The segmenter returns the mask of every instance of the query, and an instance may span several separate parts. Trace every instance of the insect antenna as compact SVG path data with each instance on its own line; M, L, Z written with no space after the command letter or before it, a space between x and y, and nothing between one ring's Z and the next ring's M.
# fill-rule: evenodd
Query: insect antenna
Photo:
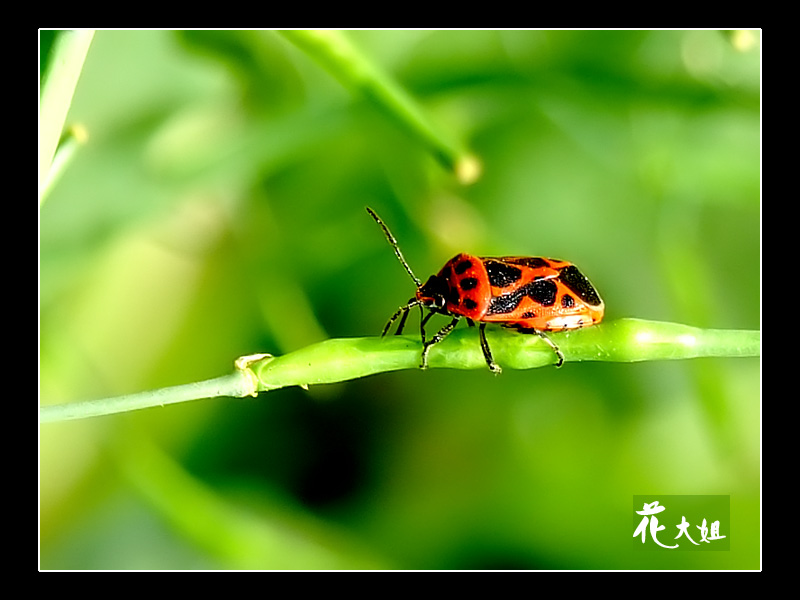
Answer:
M396 240L386 225L374 211L370 207L365 208L370 215L382 229L387 239L394 250L397 257L414 282L417 288L421 287L421 281L416 277L406 261L400 249Z

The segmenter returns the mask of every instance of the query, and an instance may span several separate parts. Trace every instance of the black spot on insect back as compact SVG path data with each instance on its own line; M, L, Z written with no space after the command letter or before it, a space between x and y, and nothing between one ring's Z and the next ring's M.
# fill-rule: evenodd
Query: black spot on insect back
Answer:
M449 291L447 298L448 303L456 308L458 306L461 300L461 296L457 288L451 287Z
M517 308L522 299L525 295L521 289L516 292L509 294L495 296L491 298L489 306L487 310L487 315L500 314L506 314L511 312Z
M555 281L549 280L537 280L527 285L519 290L522 291L534 301L543 306L552 306L555 302L558 288Z
M466 290L466 291L474 289L478 286L478 281L475 277L466 278L459 282L459 286L462 290Z
M573 264L561 269L559 278L562 283L576 294L581 300L590 305L594 306L598 306L603 303L595 289L589 281Z
M469 260L464 260L454 265L454 271L457 275L461 275L465 273L469 269L473 266L472 262Z
M484 264L486 268L490 285L495 287L504 288L519 280L522 274L521 269L503 262L491 260L485 260Z
M575 303L574 299L571 295L567 294L564 294L561 300L561 304L563 308L569 308L573 307Z

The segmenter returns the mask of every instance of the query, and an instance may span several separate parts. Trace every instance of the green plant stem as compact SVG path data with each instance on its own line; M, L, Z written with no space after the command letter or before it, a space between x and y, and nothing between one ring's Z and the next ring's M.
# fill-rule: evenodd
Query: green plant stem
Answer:
M302 386L340 382L388 371L417 368L420 360L421 344L418 336L392 336L385 338L375 337L330 339L278 357L264 355L252 357L238 366L234 374L204 382L109 399L40 407L40 423L103 415L215 396L242 397L289 386ZM760 355L760 331L702 329L679 324L631 319L620 319L580 330L548 334L564 353L566 362L591 361L626 362L684 359L704 357L756 357ZM553 365L557 359L551 348L539 337L497 328L486 331L495 360L504 368L525 369ZM476 328L465 327L456 331L430 350L429 368L486 369Z
M279 32L286 38L315 60L347 88L362 95L394 119L405 129L415 137L447 168L455 172L461 183L471 183L479 176L480 168L477 160L431 123L418 103L390 76L371 62L365 55L354 46L343 32L330 30L318 31L287 30Z
M246 375L240 370L231 374L205 381L175 386L117 397L80 402L41 406L39 416L40 423L44 423L86 418L126 412L141 409L213 397L243 397L249 395L251 391Z
M52 49L52 54L47 69L42 78L40 97L39 136L39 186L41 203L52 162L56 152L73 95L90 45L94 35L94 30L65 31L59 35Z
M84 128L79 125L74 125L67 129L61 139L44 180L40 182L39 197L40 206L43 203L50 191L71 162L79 147L85 144L87 139L87 134Z
M549 338L559 346L567 362L590 361L627 362L715 357L759 356L760 350L760 331L748 331L701 329L678 324L630 319L622 319L571 332L548 333ZM382 338L355 338L326 340L283 356L272 358L250 365L259 382L259 391L268 391L291 385L310 385L349 380L377 373L419 367L421 347L419 335ZM557 359L551 348L537 336L520 334L510 330L495 328L486 332L495 359L503 368L530 369L554 364ZM487 369L476 329L465 327L454 332L430 351L429 364L430 368Z

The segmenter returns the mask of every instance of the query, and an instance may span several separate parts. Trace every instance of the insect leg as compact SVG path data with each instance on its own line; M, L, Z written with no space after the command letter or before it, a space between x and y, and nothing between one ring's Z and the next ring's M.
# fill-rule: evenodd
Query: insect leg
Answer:
M430 347L442 341L446 336L450 334L455 327L461 317L456 315L449 324L445 326L429 341L423 343L423 347L420 368L423 369L427 369L427 358ZM430 315L424 319L426 323Z
M401 335L405 325L410 309L409 307L405 307L400 321L396 330L395 335Z
M565 358L562 352L558 346L542 331L535 329L529 331L534 333L540 337L552 348L555 353L557 357L558 361L555 366L558 368L562 366L564 362Z
M426 344L426 336L425 327L427 323L434 313L430 311L426 316L420 304L420 329L421 339L423 346Z
M403 329L410 309L419 303L415 299L411 299L408 304L398 309L390 318L383 330L381 337L384 337L388 332L392 324L402 315L402 317L395 335L400 335Z
M565 358L563 353L557 345L542 331L537 329L523 327L518 325L514 327L521 333L528 334L536 334L546 342L554 351L558 360L555 366L560 367L563 365Z
M481 322L479 327L480 341L483 352L488 368L494 373L498 374L502 372L501 367L494 361L487 341L485 335L485 328L486 324L485 322Z

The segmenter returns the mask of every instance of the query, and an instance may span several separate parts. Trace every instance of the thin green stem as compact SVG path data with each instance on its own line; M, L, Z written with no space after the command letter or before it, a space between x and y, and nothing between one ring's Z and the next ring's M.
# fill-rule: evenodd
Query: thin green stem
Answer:
M40 182L39 197L40 206L43 203L50 191L71 162L79 147L85 144L88 137L86 130L80 125L73 125L68 128L61 139L44 180Z
M282 356L256 355L237 360L236 373L208 381L115 398L40 407L40 423L104 415L216 396L240 397L290 386L306 386L345 381L383 372L418 368L420 360L421 344L418 336L393 336L384 338L377 337L332 339L314 344ZM704 357L758 357L760 353L760 331L701 329L679 324L631 319L620 319L581 330L548 334L562 351L567 362L590 361L625 362L684 359ZM486 332L495 359L503 368L524 369L553 365L557 358L549 345L539 337L497 328ZM430 350L429 363L430 368L487 369L476 329L465 327L454 332Z
M82 402L43 406L40 407L39 417L40 423L54 422L108 415L170 404L215 397L243 397L252 394L252 386L244 372L237 371L231 374L205 381L170 387L128 395Z
M480 165L476 158L468 153L431 122L417 102L390 76L374 64L359 50L355 47L343 32L330 30L315 31L287 30L280 33L315 60L345 86L354 92L359 93L397 121L400 125L416 138L447 168L453 170L461 183L472 183L480 176Z
M39 140L39 186L41 203L48 179L51 165L57 149L67 115L86 55L94 35L93 29L92 30L67 31L60 34L55 42L47 69L42 78L40 97Z

